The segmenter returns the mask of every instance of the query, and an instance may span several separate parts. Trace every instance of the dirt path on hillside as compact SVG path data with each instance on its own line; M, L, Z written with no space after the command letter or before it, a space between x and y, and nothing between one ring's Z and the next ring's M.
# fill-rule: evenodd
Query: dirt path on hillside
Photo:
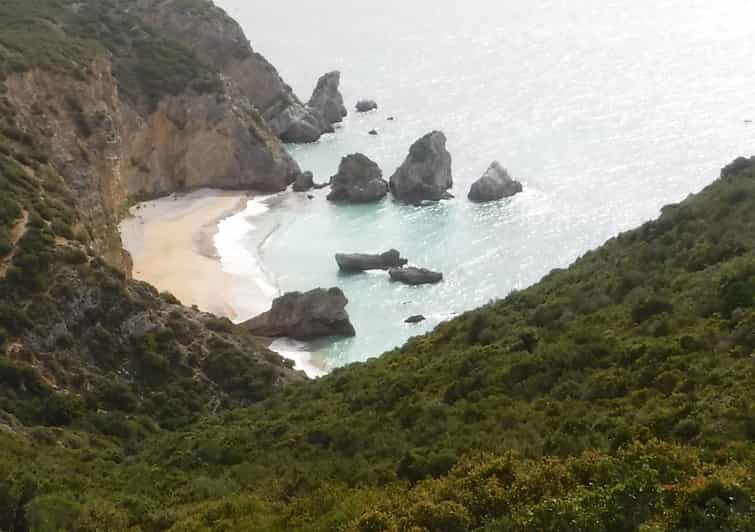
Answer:
M29 218L29 214L27 211L23 211L22 217L14 226L11 230L11 244L13 247L13 251L6 257L0 261L0 279L4 279L16 253L16 245L24 235L26 231Z

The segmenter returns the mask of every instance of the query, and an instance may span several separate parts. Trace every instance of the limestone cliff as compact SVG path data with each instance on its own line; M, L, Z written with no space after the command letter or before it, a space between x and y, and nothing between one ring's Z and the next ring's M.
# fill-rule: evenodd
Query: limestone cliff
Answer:
M281 77L275 67L260 54L254 51L238 23L209 0L201 0L188 3L184 0L138 0L136 12L141 19L153 27L158 28L177 41L188 47L205 63L213 66L238 85L239 89L259 111L275 135L288 142L313 142L319 139L322 133L332 131L330 123L319 113L303 104Z

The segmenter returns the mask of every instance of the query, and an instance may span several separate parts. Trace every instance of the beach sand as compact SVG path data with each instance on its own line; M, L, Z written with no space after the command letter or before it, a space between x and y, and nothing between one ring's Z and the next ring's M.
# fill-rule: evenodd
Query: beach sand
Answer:
M230 302L236 275L224 271L213 241L220 221L245 209L251 196L247 193L212 190L200 190L188 194L174 195L138 205L131 209L131 216L122 222L120 228L124 246L133 255L133 277L151 284L161 291L169 291L186 305L195 305L202 310L234 320L238 318L237 312ZM260 294L260 299L269 300L267 296Z

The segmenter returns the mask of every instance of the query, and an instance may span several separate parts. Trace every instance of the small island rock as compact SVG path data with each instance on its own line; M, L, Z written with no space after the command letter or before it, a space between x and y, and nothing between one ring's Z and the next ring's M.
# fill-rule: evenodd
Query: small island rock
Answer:
M410 317L405 320L405 323L410 324L415 324L420 323L426 320L426 318L422 315L416 315Z
M361 153L356 153L344 157L340 163L338 173L331 178L331 192L326 198L331 201L348 201L358 203L366 203L380 200L387 195L388 185L382 177L382 171L376 163Z
M344 336L351 337L356 334L345 308L349 300L339 288L324 289L319 288L305 293L297 292L288 293L274 300L270 310L242 324L246 328L257 336L268 337L287 337L303 341L332 336Z
M361 100L357 102L356 107L357 112L362 113L368 112L374 110L378 109L378 104L373 100Z
M451 167L451 156L446 147L446 137L441 131L434 131L417 140L411 147L407 158L390 179L390 189L395 198L406 203L419 204L424 201L437 201L451 197L447 191L453 186Z
M373 129L369 131L368 134L372 136L377 136L379 134L377 130L375 129Z
M341 122L347 113L342 96L339 89L341 73L337 71L332 71L320 77L311 97L308 103L309 107L319 112L324 119L331 124Z
M521 183L511 178L506 169L502 167L498 161L494 161L490 166L482 177L472 184L467 198L474 202L485 202L494 201L520 193L523 189Z
M394 249L392 249L381 254L336 254L335 258L340 270L347 272L359 272L371 270L388 270L392 268L399 268L407 264L408 261L400 256L400 252Z
M396 268L389 270L389 275L391 280L414 286L416 285L429 284L435 284L441 282L443 278L442 273L422 268L408 267L410 268Z
M298 192L305 192L313 188L314 186L313 176L312 172L307 171L299 174L296 179L293 186L293 191Z

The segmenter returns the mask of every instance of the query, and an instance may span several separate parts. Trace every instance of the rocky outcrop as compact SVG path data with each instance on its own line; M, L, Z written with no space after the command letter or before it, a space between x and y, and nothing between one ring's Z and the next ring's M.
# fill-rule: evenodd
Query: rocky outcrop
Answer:
M293 185L293 192L305 192L311 189L315 186L312 172L306 171L298 175Z
M341 72L333 71L323 75L318 81L313 93L308 103L308 107L317 111L331 124L342 122L343 117L347 116L347 111L344 105L343 98L339 90Z
M408 268L397 268L389 270L389 274L392 281L395 281L412 286L426 284L435 284L440 282L444 279L442 273L422 268L410 267Z
M422 315L414 315L416 316L411 316L405 320L405 323L410 324L417 324L422 322L426 320L426 318Z
M331 177L331 192L326 199L333 201L348 201L356 203L363 203L377 201L386 196L388 191L388 185L382 177L382 171L376 163L361 153L345 156L340 163L338 173Z
M755 155L748 158L742 157L737 158L727 165L721 170L720 176L723 180L737 175L754 167L755 167Z
M405 161L396 171L390 179L390 189L395 198L406 203L418 204L424 201L436 201L449 198L448 190L452 187L453 183L451 168L451 156L446 147L446 137L441 131L434 131L422 137L413 144Z
M176 40L193 51L200 60L216 69L237 85L243 94L256 108L275 135L286 142L313 142L319 139L322 133L333 130L323 116L304 105L283 80L274 66L252 48L238 23L209 1L199 0L188 5L182 0L137 0L133 12L164 35Z
M286 337L304 341L333 336L355 336L355 331L345 310L348 300L339 288L323 289L319 288L305 293L297 292L288 293L274 300L271 310L244 323L243 326L257 336L266 337Z
M392 268L399 268L407 264L407 260L401 257L400 252L394 249L380 254L335 254L336 261L341 271L350 272L361 272L371 270L388 270Z
M473 183L468 194L468 199L474 202L485 202L494 201L520 193L523 189L521 183L511 178L506 169L502 167L498 161L494 161L490 166L482 177Z
M373 100L359 100L356 105L356 112L363 113L378 109L378 104Z
M299 167L234 83L225 80L223 94L196 94L188 93L164 98L153 113L146 117L126 107L122 169L129 194L159 195L177 190L211 186L219 188L254 189L273 192L283 190L291 184L300 173Z

